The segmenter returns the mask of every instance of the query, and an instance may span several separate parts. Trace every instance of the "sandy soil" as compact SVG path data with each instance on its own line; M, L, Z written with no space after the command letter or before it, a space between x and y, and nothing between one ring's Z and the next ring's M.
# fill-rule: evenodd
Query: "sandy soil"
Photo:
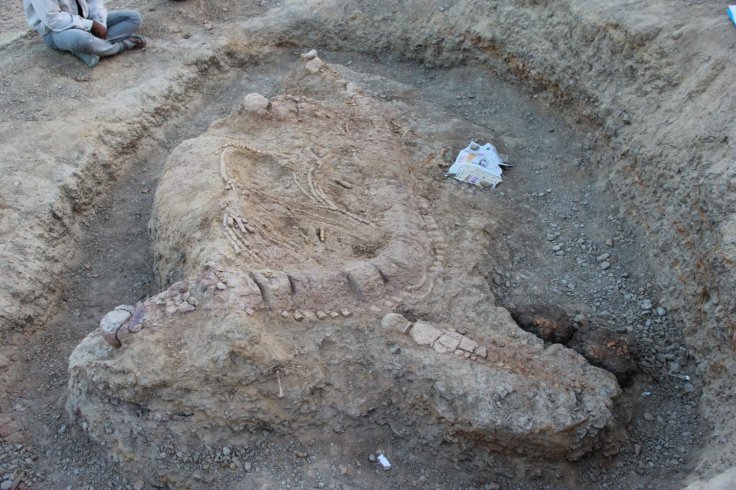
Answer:
M681 311L681 295L668 279L667 260L654 251L671 236L651 226L655 221L646 201L641 214L631 213L632 194L600 168L613 158L609 145L636 139L626 131L644 131L633 121L606 133L617 117L595 113L596 104L590 86L601 80L593 76L565 87L557 80L551 91L542 76L511 84L519 60L501 54L494 63L512 67L511 74L500 66L448 63L441 52L406 61L406 47L391 55L391 41L381 48L355 43L353 52L346 43L326 38L322 58L371 76L369 86L385 99L405 96L418 114L436 111L466 123L446 143L449 157L473 138L493 140L516 165L498 190L483 193L443 180L441 167L427 169L428 191L452 187L438 206L486 212L503 209L502 227L485 232L503 234L506 248L489 250L475 272L490 284L501 304L549 303L631 333L642 346L642 373L625 391L632 410L631 443L617 458L594 457L578 464L522 464L499 460L498 467L481 469L463 461L435 461L382 428L355 434L315 435L288 442L264 433L262 444L244 450L239 459L251 465L223 475L224 486L247 488L379 487L502 488L681 488L708 453L723 447L722 461L729 462L730 437L713 430L698 404L702 382L696 367L708 345L697 331L687 343L682 329L695 329L696 320ZM52 52L24 28L16 2L6 2L16 14L1 21L0 131L2 155L2 265L14 279L2 306L0 365L2 372L0 478L22 488L118 488L137 485L135 475L122 475L105 460L105 452L68 427L64 410L67 356L113 306L134 302L167 285L156 283L147 228L157 180L169 153L183 140L203 133L210 123L237 108L245 92L274 93L298 53L311 46L303 28L291 44L282 32L276 48L224 32L220 28L278 7L278 2L210 2L111 2L110 7L138 8L144 13L151 44L144 52L124 54L90 71L70 56ZM668 28L692 39L682 18L688 15L709 26L720 13L714 2L669 2L680 10ZM395 457L396 467L389 473L376 472L367 457L380 447ZM459 244L475 239L480 231L446 216ZM690 76L665 58L662 74L681 81ZM726 155L715 137L702 161ZM716 68L703 79L718 82L734 67ZM408 85L412 92L396 94L391 79ZM703 82L692 89L714 98L712 87ZM611 268L602 271L597 258L607 252ZM626 22L644 24L652 17L628 15ZM720 326L723 313L698 317ZM635 96L622 91L622 104L631 109ZM662 100L652 96L651 108L642 103L638 111L652 110ZM368 15L381 10L378 2L363 6ZM661 13L664 2L650 5L650 16ZM413 314L430 314L437 306L429 304ZM592 108L575 122L576 107ZM727 278L720 283L721 297L730 290ZM567 105L559 116L548 104ZM647 189L670 174L651 177ZM680 278L688 272L686 265L676 266ZM29 139L32 130L45 137Z

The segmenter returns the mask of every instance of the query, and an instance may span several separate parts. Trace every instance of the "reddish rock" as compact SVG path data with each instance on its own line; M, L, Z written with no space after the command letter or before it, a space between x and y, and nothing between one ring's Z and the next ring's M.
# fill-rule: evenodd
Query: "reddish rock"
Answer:
M533 334L547 342L567 344L576 331L573 323L565 311L558 306L542 304L532 304L519 307L510 307L509 310L514 320L521 328Z
M599 328L595 329L581 329L576 333L570 346L594 365L602 368L614 374L621 385L627 384L633 375L637 373L638 369L635 359L635 348L632 340L629 336L620 334L606 328Z

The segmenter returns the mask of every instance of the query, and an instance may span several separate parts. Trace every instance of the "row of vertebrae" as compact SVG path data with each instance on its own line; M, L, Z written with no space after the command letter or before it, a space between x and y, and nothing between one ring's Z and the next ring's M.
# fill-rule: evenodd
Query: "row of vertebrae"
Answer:
M389 313L383 317L381 324L384 329L395 330L412 338L417 344L431 348L439 354L450 353L476 361L486 359L488 355L487 348L471 338L454 328L442 329L430 323L422 321L411 322L402 315L394 313Z

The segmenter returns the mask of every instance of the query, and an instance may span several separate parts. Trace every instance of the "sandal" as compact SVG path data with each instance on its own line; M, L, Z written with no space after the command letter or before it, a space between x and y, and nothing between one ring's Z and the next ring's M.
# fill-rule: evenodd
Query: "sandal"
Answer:
M146 41L144 37L139 35L133 35L121 41L127 50L137 50L142 49L146 47Z

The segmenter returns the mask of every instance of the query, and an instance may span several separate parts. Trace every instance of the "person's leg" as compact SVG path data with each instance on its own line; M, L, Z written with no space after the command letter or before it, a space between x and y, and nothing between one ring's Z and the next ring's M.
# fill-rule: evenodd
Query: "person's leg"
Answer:
M122 43L112 42L95 37L89 32L78 29L69 29L61 32L50 32L47 36L51 42L47 41L51 46L59 50L65 51L69 51L75 54L81 53L100 56L100 57L117 55L126 48Z
M140 28L142 24L142 16L136 11L126 10L120 11L112 11L108 13L107 21L108 37L108 41L113 42L120 41L126 39L137 32Z

